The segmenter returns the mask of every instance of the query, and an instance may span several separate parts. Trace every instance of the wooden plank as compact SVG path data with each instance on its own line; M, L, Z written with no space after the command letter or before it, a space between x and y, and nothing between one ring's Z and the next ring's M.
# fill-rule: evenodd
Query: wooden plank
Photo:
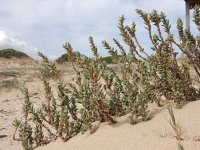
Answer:
M185 0L186 2L193 3L200 3L200 0Z
M200 5L200 3L190 3L189 5L191 10L192 9L197 5Z
M189 8L192 9L196 6L194 5L200 5L200 0L185 0L185 2L189 4Z

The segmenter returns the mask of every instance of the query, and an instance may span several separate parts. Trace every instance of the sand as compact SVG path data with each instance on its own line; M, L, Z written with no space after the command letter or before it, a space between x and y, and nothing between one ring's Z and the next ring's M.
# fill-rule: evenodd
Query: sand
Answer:
M158 108L154 103L151 109L155 113L153 118L150 121L138 123L139 124L133 125L129 124L128 115L117 119L118 123L114 125L109 125L106 123L102 123L99 128L94 134L90 135L89 132L84 134L80 134L65 143L63 143L60 139L45 146L38 148L38 150L63 150L67 149L72 150L162 150L177 150L177 141L173 135L173 131L167 121L170 118L165 108ZM184 141L181 142L186 150L200 150L200 141L197 141L200 134L200 122L199 113L200 101L195 102L191 102L186 105L182 109L178 110L174 110L175 115L180 125L183 129L183 135Z
M109 125L106 123L96 123L95 125L97 130L91 135L88 131L84 134L79 134L68 141L64 143L60 139L47 145L37 148L37 150L178 150L177 145L178 142L174 136L174 133L168 122L170 118L168 113L165 107L159 107L155 104L150 104L149 107L152 113L153 117L150 121L139 123L135 125L131 125L129 122L129 114L115 119L119 122L113 125ZM6 137L0 138L0 150L19 150L23 149L20 142L11 140L14 130L12 123L15 118L21 119L22 115L22 109L23 96L19 88L23 86L28 87L29 91L32 96L32 100L35 105L40 105L43 92L43 86L40 80L36 77L37 71L34 71L38 64L33 62L29 64L23 63L23 64L11 62L4 62L3 66L0 59L0 72L11 70L12 71L21 72L15 76L4 77L6 76L0 76L0 81L1 80L16 78L18 81L18 88L12 88L4 87L0 88L0 136L5 135ZM184 141L180 141L186 150L199 150L200 148L200 101L196 101L194 102L186 102L182 109L173 109L176 119L182 128ZM71 68L63 68L69 71L70 76L65 73L65 79L69 81L72 77Z

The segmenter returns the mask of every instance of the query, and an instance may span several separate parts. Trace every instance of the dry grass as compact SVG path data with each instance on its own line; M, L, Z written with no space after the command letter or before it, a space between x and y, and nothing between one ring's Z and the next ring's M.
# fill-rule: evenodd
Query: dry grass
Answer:
M168 135L167 131L166 133L166 127L164 131L164 132L154 130L153 132L157 134L155 135L157 135L162 138L166 138Z
M176 139L180 141L180 140L184 140L182 137L183 131L181 127L176 121L172 107L169 107L167 108L170 116L170 120L168 120L168 122L173 130L174 131L174 135L176 138Z
M35 66L29 67L24 67L18 68L20 67L7 68L6 64L5 67L6 68L0 68L0 87L1 91L3 89L7 91L9 91L13 89L19 89L23 87L25 83L30 81L35 77L37 77L39 73L38 68L33 67Z
M16 78L12 79L5 79L0 81L0 89L5 88L5 89L9 89L10 90L15 88L19 88L19 80Z

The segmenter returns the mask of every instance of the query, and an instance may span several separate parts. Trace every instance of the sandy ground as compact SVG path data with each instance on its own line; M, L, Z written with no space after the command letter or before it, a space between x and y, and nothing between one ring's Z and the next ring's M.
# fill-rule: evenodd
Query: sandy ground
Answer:
M133 126L129 124L128 115L117 119L118 123L114 125L101 124L98 130L93 134L86 133L82 135L80 134L75 137L64 143L60 140L53 142L48 145L38 148L38 150L63 150L67 149L74 150L177 150L177 141L173 135L173 131L167 121L170 118L165 108L158 108L154 103L150 106L154 115L153 119L147 122L140 123ZM183 130L183 135L184 141L181 142L186 150L200 150L200 143L199 139L200 131L200 119L199 114L200 100L195 102L191 102L186 105L180 110L174 110L175 115L179 123Z
M44 146L37 148L39 150L107 150L178 150L177 145L178 141L174 138L174 133L168 122L170 118L166 108L159 108L154 104L150 104L150 110L152 111L153 117L150 121L138 123L139 124L133 125L129 124L129 115L117 118L118 123L111 125L104 123L100 124L96 123L97 131L91 135L88 131L84 134L79 134L68 141L64 143L59 139L56 141ZM37 77L37 62L32 62L15 60L15 64L11 61L7 62L0 60L0 132L0 136L3 135L7 136L0 139L0 150L19 150L23 149L20 142L11 140L14 130L12 123L15 118L21 119L22 115L22 109L23 96L20 90L23 86L28 87L30 94L32 97L31 99L35 105L41 104L41 98L43 94L43 85ZM181 110L174 109L175 117L181 127L182 127L184 140L181 142L186 150L200 150L200 101L186 103ZM65 69L65 79L70 80L73 75L72 70L68 65ZM16 87L10 88L11 84L16 84ZM3 83L9 83L5 88ZM11 82L2 82L6 80Z

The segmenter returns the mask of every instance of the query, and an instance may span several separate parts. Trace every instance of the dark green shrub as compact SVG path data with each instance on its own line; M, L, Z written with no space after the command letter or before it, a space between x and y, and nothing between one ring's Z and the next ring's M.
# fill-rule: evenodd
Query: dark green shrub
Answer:
M108 57L102 57L101 60L108 64L112 64L113 62L112 57L110 56L106 56Z
M65 54L61 55L57 60L56 58L56 62L63 64L61 63L65 62L68 62L68 58L67 54Z
M30 58L28 55L22 52L14 50L15 49L2 49L4 50L0 50L0 57L4 58L8 58L9 59L13 57L18 58Z

